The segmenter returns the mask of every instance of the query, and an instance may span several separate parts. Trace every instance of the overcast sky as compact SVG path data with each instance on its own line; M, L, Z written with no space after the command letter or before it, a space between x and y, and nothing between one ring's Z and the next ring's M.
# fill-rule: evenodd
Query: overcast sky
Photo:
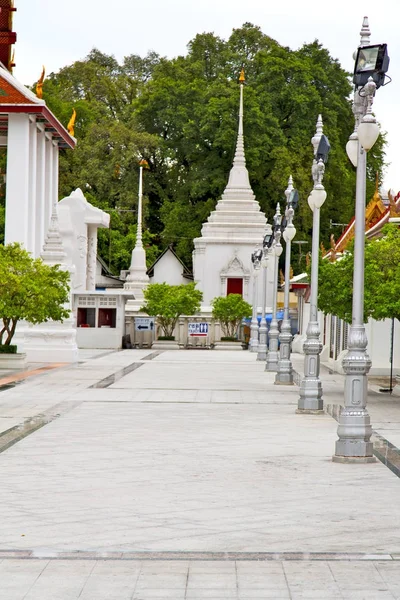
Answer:
M384 181L386 187L400 191L400 120L399 115L400 87L400 46L399 42L400 0L336 0L332 2L304 0L152 0L146 2L135 0L15 0L16 12L13 28L17 33L15 76L23 83L30 84L39 78L43 63L49 73L86 56L93 47L120 59L129 54L145 55L151 49L162 55L172 57L186 53L186 45L197 33L212 32L224 38L228 38L233 28L237 28L247 21L259 26L265 34L294 49L317 38L346 69L352 71L354 62L352 55L359 43L363 15L368 15L372 34L371 43L387 43L390 60L389 74L393 79L393 83L377 91L374 107L377 117L388 134L389 146L386 159L391 163Z

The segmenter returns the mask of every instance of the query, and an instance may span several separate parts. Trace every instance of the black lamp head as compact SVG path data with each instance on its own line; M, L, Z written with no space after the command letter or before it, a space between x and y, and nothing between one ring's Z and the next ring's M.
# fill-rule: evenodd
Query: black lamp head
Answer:
M270 233L266 233L263 240L263 248L269 248L272 246L273 240L273 234L272 232Z
M362 87L367 83L370 76L372 77L377 87L378 88L384 84L385 79L385 75L388 70L390 60L387 51L387 44L382 44L378 45L366 46L358 48L355 64L353 79L353 83L358 87Z
M317 161L321 159L322 159L325 164L327 162L330 149L330 144L328 138L324 135L322 135L319 143L316 155Z
M288 200L288 205L294 209L295 210L296 209L299 202L299 194L297 190L295 189L293 189L290 194Z

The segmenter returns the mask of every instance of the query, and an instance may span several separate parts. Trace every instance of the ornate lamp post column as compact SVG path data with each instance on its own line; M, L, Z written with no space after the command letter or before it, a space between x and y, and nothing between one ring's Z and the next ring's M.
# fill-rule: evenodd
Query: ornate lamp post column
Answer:
M279 337L280 345L280 350L277 374L275 380L275 384L280 384L293 385L293 372L292 363L290 359L292 335L289 308L290 277L291 259L291 243L296 234L296 230L292 223L294 215L294 210L298 202L298 195L297 190L294 190L292 176L290 175L288 183L288 187L285 192L286 198L286 206L285 217L286 225L283 234L284 239L286 243L285 268L284 308L284 316Z
M278 366L278 360L279 356L278 351L278 341L279 333L277 317L277 293L278 281L279 259L283 249L280 243L281 233L281 225L282 217L280 211L280 206L277 202L276 212L274 219L274 242L272 255L270 259L275 261L274 268L273 304L273 308L272 319L269 332L269 348L267 356L265 371L276 371Z
M251 258L253 265L253 294L252 317L250 329L250 335L249 352L258 352L259 339L258 338L259 332L259 328L257 314L258 286L258 276L259 274L262 256L262 249L257 249L252 253Z
M325 167L330 147L327 138L323 134L323 125L321 115L318 116L316 134L311 141L313 145L315 157L313 161L312 172L314 187L308 199L309 206L313 212L312 250L311 265L311 284L310 317L306 333L306 340L303 346L305 355L304 370L304 376L300 385L300 396L298 402L297 413L323 413L322 385L319 377L320 367L320 354L322 350L322 345L320 341L320 330L318 318L318 273L319 251L320 209L326 198L326 192L322 183Z
M259 342L257 360L266 361L268 348L267 343L267 336L268 330L265 311L266 307L267 279L267 271L269 259L269 248L273 237L271 225L267 224L267 231L263 240L263 254L261 262L261 266L263 270L263 280L262 303L262 308L261 321L259 331Z
M372 104L376 89L383 84L389 61L386 51L386 45L368 46L370 33L366 17L363 23L361 42L357 55L355 72L353 80L356 86L354 97L353 111L355 115L356 129L350 140L350 146L354 147L356 133L358 137L356 191L354 262L352 320L348 340L348 352L342 362L345 375L344 402L345 406L339 417L338 435L333 462L374 462L373 445L370 439L372 432L367 406L367 376L371 363L367 350L367 338L364 323L364 262L365 228L366 178L366 152L371 149L379 135L379 128L372 113ZM367 72L364 63L364 57L375 57L371 50L384 47L384 55L380 57L380 61L376 60L375 68L370 67ZM354 153L347 147L349 157L354 165Z

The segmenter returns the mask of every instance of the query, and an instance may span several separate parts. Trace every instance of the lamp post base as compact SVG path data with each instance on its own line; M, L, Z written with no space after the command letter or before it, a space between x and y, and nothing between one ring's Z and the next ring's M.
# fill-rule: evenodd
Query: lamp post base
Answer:
M301 381L300 392L298 403L298 412L313 411L323 412L323 402L322 393L323 393L321 381L318 379L305 378Z
M325 414L325 411L323 410L304 409L299 409L299 408L294 412L297 414L317 415Z
M344 464L363 464L374 463L378 460L373 456L365 456L355 457L341 456L333 455L332 458L332 462L334 462Z
M292 371L288 372L284 372L280 371L277 372L275 380L275 385L294 385L293 376L293 375ZM282 365L280 363L279 368L281 369Z
M273 351L269 350L266 362L265 371L277 371L278 367L278 364L279 356L277 351Z

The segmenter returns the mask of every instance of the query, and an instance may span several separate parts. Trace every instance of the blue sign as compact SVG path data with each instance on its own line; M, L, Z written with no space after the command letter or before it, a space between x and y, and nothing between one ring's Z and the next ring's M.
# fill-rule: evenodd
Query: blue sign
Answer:
M190 337L206 337L208 334L208 325L210 325L206 322L196 323L190 323L189 321L188 326L188 333Z

